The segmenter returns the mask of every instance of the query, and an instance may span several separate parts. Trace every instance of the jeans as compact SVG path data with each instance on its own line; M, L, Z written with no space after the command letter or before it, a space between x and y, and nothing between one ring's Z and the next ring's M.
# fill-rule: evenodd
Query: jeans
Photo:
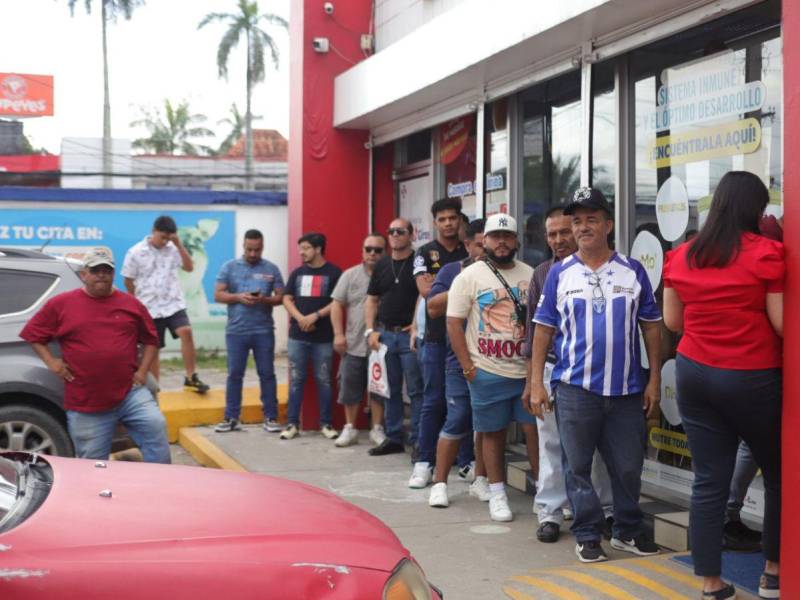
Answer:
M152 393L144 386L138 386L131 389L119 405L108 411L89 413L67 410L68 430L74 445L77 458L108 459L111 449L114 435L118 422L123 424L131 438L141 451L145 462L171 464L170 450L166 432L166 422Z
M417 400L411 399L410 403L411 415L410 431L408 435L408 444L416 449L418 442L421 410L422 406L422 398L420 395ZM416 339L416 353L419 369L420 377L423 372L424 338L419 336Z
M445 422L447 407L445 396L445 364L446 348L444 343L426 341L423 353L423 377L424 387L419 425L418 446L418 461L434 464L436 456L436 448L439 434Z
M539 477L537 481L534 503L537 508L538 523L552 522L562 526L564 519L563 509L568 506L568 501L562 467L562 455L561 442L554 412L544 413L543 419L537 419L537 424L539 443ZM592 468L591 479L601 503L605 517L613 516L611 485L608 472L598 452L595 450ZM546 389L550 391L550 378L553 366L547 362L544 373Z
M390 397L385 403L385 432L388 439L397 443L403 443L403 380L405 377L406 391L411 401L412 411L414 405L421 402L423 386L417 357L410 347L410 337L408 332L395 332L383 330L380 335L380 341L387 346L387 352L385 358L390 389Z
M721 549L724 519L740 438L749 446L763 474L765 497L762 543L765 560L778 561L780 545L780 476L782 380L780 369L746 370L720 369L700 364L678 353L676 360L676 378L678 406L691 451L694 474L690 512L690 538L695 575L711 577L719 576L721 571Z
M741 512L748 489L758 471L758 466L752 453L745 442L741 440L737 452L736 461L726 508L726 519L732 521L739 521Z
M328 342L316 343L288 338L289 373L290 377L288 416L288 423L299 427L304 385L306 380L308 364L310 360L313 367L313 374L317 389L320 415L320 426L331 425L332 421L332 383L331 378L333 349L332 344Z
M276 380L274 368L274 332L264 333L240 334L226 334L227 362L228 374L226 384L226 403L224 419L239 419L241 411L242 397L242 385L249 354L252 349L260 384L260 396L265 419L277 419L278 415L277 407Z
M556 390L556 416L563 452L562 463L568 497L574 513L574 520L571 530L577 542L600 541L604 512L591 478L594 453L598 449L608 469L612 487L614 514L613 536L619 539L630 539L640 534L643 516L639 504L646 430L641 394L603 397L571 384L559 383Z

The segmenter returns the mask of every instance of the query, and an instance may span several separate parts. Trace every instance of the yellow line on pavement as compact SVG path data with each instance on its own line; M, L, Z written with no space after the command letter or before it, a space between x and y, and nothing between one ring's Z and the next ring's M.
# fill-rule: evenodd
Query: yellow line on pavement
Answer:
M596 569L614 574L643 587L660 596L669 600L690 600L689 598L646 577L628 569L610 564L594 564L590 567Z
M513 600L536 600L532 597L509 586L504 586L503 591L507 596Z
M587 586L616 600L639 600L624 590L610 583L598 578L582 573L574 571L562 569L557 569L553 570L548 570L548 573L557 575Z
M647 560L643 560L635 563L637 567L642 567L674 579L681 582L690 587L697 590L702 590L703 586L700 578L684 574L676 570L670 568L658 562L652 562Z
M546 580L529 576L514 576L510 579L539 588L563 600L584 600L583 596L572 591L566 588Z

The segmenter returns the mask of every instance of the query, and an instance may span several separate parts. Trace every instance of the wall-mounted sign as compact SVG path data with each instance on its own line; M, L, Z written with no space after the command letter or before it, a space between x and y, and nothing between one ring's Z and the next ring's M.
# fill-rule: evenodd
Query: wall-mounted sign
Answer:
M648 150L649 165L654 168L660 168L707 160L720 157L753 153L759 148L761 141L761 125L756 118L749 118L714 127L696 129L686 132L657 138Z
M439 127L439 133L440 137L439 142L439 162L446 165L457 159L466 146L472 125L473 119L473 115L467 115L447 122Z
M674 241L681 237L688 226L689 216L689 206L687 190L681 179L677 176L673 175L666 180L659 190L656 199L656 215L659 229L663 238L668 241Z
M640 262L644 267L646 271L653 290L656 290L660 284L664 258L662 246L657 237L648 231L641 231L637 236L631 248L630 256Z
M7 73L0 73L0 115L20 117L52 116L54 112L53 97L53 76L47 75L38 75Z
M503 173L496 173L491 174L486 174L486 185L485 189L486 193L505 189L505 179Z
M462 181L464 182L450 183L447 184L447 197L450 198L464 197L475 193L475 182L471 181Z

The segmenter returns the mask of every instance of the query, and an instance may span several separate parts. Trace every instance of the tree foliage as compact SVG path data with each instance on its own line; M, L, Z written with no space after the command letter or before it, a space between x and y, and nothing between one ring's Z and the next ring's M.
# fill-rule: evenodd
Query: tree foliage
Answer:
M158 154L177 154L193 156L213 154L213 150L208 146L196 143L193 139L214 137L213 131L201 125L207 120L206 116L198 113L192 114L188 102L184 100L176 105L172 104L169 99L165 99L163 110L142 108L143 117L131 123L131 127L144 127L149 133L148 137L138 138L133 143L133 147L142 150Z

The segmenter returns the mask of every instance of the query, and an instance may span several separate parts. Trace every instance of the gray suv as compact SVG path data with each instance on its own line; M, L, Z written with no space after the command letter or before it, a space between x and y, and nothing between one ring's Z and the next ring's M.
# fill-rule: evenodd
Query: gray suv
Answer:
M37 452L72 457L74 450L66 428L66 416L63 407L63 380L48 369L19 334L26 323L47 300L55 295L80 287L82 283L77 274L80 265L77 261L50 256L40 252L9 247L0 247L0 451L9 450ZM114 451L132 445L121 429L115 439ZM54 343L50 349L58 356L58 347Z

